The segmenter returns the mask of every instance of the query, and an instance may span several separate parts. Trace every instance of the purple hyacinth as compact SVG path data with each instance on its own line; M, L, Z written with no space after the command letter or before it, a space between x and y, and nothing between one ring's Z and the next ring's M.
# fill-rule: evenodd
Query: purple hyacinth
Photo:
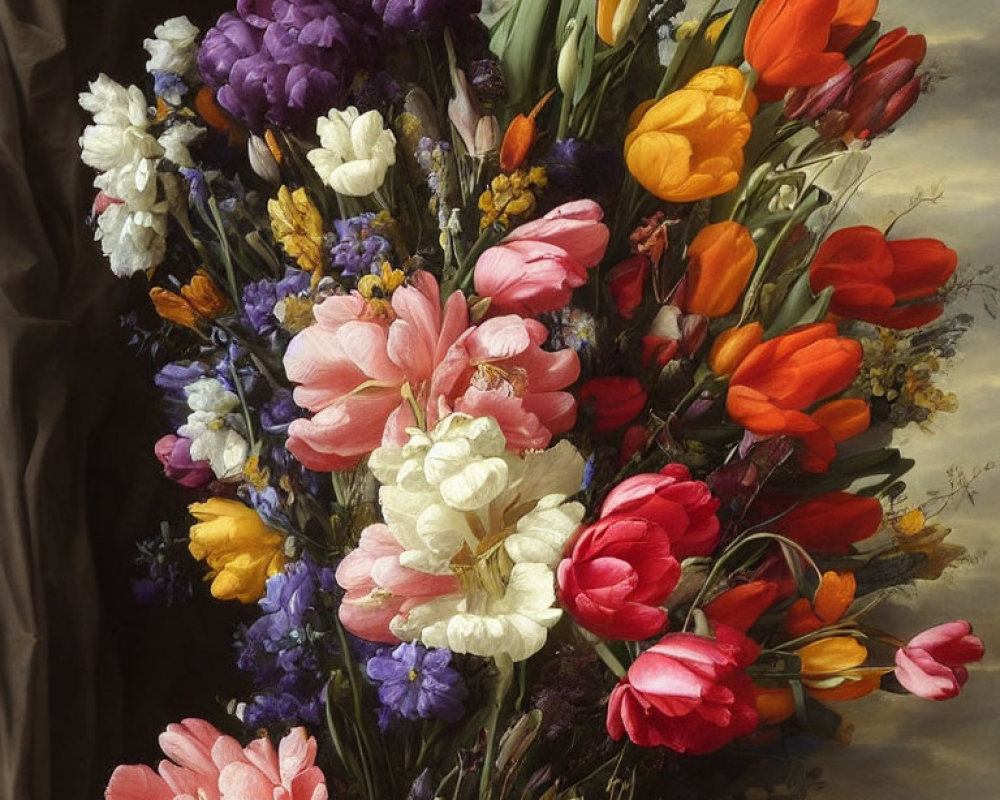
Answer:
M449 723L457 722L465 712L463 703L468 693L460 674L449 666L452 653L446 649L429 649L417 642L400 644L394 649L383 648L367 662L367 675L379 684L378 696L383 708L379 716L379 724L384 730L395 717L410 720L436 718Z
M216 90L219 104L258 134L269 124L311 134L317 117L343 104L356 72L371 67L374 58L373 30L360 15L370 11L365 3L328 0L239 0L236 12L226 12L206 35L199 51L198 64L205 83Z
M293 400L292 392L286 389L276 389L270 400L262 405L260 411L261 426L265 432L273 434L285 433L291 421L302 416L304 412Z
M382 261L388 257L392 250L392 245L390 241L376 232L372 225L375 215L370 211L345 220L336 220L334 224L338 240L330 249L333 265L345 276L353 277L376 272L380 269Z
M446 25L451 25L481 11L481 0L373 0L372 8L381 18L386 27L400 31L418 33L424 36L430 36L440 33Z
M259 690L244 712L244 720L253 727L278 723L289 724L293 721L319 722L323 706L326 679L332 658L336 652L332 599L336 586L333 568L318 566L307 554L301 560L287 565L284 571L268 579L265 597L258 602L264 614L247 629L239 645L238 668L252 673Z
M279 322L273 313L275 305L280 301L288 297L305 293L310 289L310 275L304 271L288 267L282 280L265 279L245 285L242 296L244 318L259 335L268 336L278 328Z

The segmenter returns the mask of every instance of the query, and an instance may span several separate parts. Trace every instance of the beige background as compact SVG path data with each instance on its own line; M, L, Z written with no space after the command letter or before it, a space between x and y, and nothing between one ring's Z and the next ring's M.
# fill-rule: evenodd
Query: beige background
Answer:
M856 726L851 747L826 751L810 760L822 769L825 786L814 793L821 800L988 800L1000 797L1000 560L1000 469L978 480L976 503L949 509L942 519L953 529L950 540L980 553L975 563L954 569L934 583L918 582L916 592L895 601L879 615L881 624L906 638L924 627L958 618L968 618L986 643L987 655L958 699L940 703L882 694L838 707ZM996 282L1000 279L1000 5L992 0L882 0L878 16L886 30L903 25L928 37L928 66L945 74L898 125L896 133L874 142L870 172L882 172L864 185L843 222L883 225L904 208L915 189L943 188L945 198L935 206L925 205L902 220L893 233L898 237L932 236L943 240L960 252L960 270L997 263ZM962 355L947 377L947 388L959 394L960 410L952 415L939 415L932 437L913 427L898 434L896 443L919 464L906 478L911 501L924 501L928 489L947 487L946 467L955 464L970 468L1000 458L1000 324L983 313L981 296L972 296L948 309L974 314L977 323L962 345Z

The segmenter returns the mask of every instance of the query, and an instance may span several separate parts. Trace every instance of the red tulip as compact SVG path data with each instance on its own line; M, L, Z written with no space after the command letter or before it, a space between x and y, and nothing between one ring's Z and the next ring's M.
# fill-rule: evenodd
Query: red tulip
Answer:
M779 595L779 584L768 580L757 580L731 588L704 606L703 610L713 626L724 625L743 632L749 629L767 609L775 603Z
M770 525L770 530L791 539L812 552L841 555L849 552L853 543L866 539L874 535L881 525L883 514L881 503L877 499L862 497L844 492L832 492L809 499L797 506Z
M745 58L760 76L754 90L762 102L780 100L788 88L819 86L836 75L846 61L840 49L853 38L847 30L864 28L874 11L874 3L865 4L850 0L764 0L753 14L745 39Z
M636 745L648 747L665 746L682 753L701 754L712 752L757 728L759 720L755 707L756 689L742 669L753 663L759 652L758 645L738 631L719 624L715 641L688 633L669 634L639 656L610 695L607 716L607 729L612 739L618 741L626 734Z
M649 259L646 255L638 254L630 257L621 262L612 269L609 274L609 288L618 314L624 319L632 319L635 311L643 300L645 286L650 273L651 267Z
M635 419L645 406L648 396L637 379L630 377L616 377L594 378L584 383L580 388L580 405L589 408L594 418L592 429L595 433L605 433L619 428Z
M921 91L921 78L915 74L926 53L926 39L921 35L909 35L905 28L897 28L882 37L861 68L843 107L848 115L848 129L855 138L870 139L889 128L904 115L916 101Z
M887 241L881 231L865 225L838 230L821 245L810 267L810 285L815 293L832 286L834 290L830 308L836 315L897 329L920 327L939 316L943 307L937 293L957 268L957 254L937 239L916 239Z
M978 661L984 656L984 648L981 640L972 634L971 625L965 621L955 621L934 627L917 635L904 647L897 650L895 658L896 667L895 674L900 683L913 694L926 699L939 700L949 699L957 696L969 677L964 664Z
M824 398L841 391L852 383L860 368L862 352L860 344L852 339L836 336L836 327L828 323L819 323L801 327L758 345L742 361L731 376L726 406L729 417L759 437L783 434L801 438L806 434L819 432L823 426L803 411Z
M671 551L679 560L694 555L709 555L718 543L720 525L715 513L721 502L712 495L707 485L700 481L693 481L687 468L679 464L669 464L659 472L636 475L621 482L608 494L601 508L602 519L611 515L624 515L644 518L656 523L668 533Z
M569 556L559 564L557 575L560 602L578 623L601 637L620 640L644 640L660 632L667 626L667 613L658 607L671 594L680 577L680 565L671 553L669 536L664 528L650 520L613 514L584 529L575 543Z

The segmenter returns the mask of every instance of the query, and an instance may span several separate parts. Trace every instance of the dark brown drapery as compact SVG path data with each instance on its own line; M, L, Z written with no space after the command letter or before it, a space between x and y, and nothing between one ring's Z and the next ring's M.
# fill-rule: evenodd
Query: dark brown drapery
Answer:
M120 761L156 761L156 734L171 720L190 715L215 715L225 687L205 684L206 676L232 671L229 633L233 610L197 602L167 611L135 606L129 588L135 540L155 534L159 518L183 501L162 479L150 446L165 428L157 413L149 366L127 349L116 319L126 306L130 285L113 277L85 225L93 173L78 162L77 140L85 121L75 97L100 70L127 84L144 80L142 39L164 18L184 13L203 28L229 3L170 0L164 3L138 3L133 0L0 0L0 797L10 800L73 800L100 797L112 767Z

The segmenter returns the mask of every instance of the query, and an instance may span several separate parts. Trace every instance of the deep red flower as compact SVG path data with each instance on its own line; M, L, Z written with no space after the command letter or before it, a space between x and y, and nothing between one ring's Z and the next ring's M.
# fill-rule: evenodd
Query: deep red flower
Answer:
M794 507L770 525L770 530L791 539L812 552L831 554L845 554L849 552L853 543L866 539L874 535L881 525L883 514L881 503L877 499L858 496L845 492L833 492L814 497ZM780 504L770 502L768 512L778 509ZM785 499L783 508L788 508L789 499Z
M778 583L768 580L755 580L729 589L704 606L703 610L710 622L715 626L722 625L744 632L750 628L766 610L774 604L779 596L780 588Z
M624 319L631 319L643 299L644 289L651 270L650 261L646 255L638 254L630 257L621 262L612 269L609 274L609 288L618 314Z
M592 379L582 384L579 391L581 406L590 410L594 420L592 430L596 433L605 433L619 428L635 419L645 406L648 396L637 378L614 376Z
M603 638L622 640L644 640L660 632L667 626L667 613L658 606L672 593L680 577L680 565L671 553L669 536L663 527L646 519L613 514L585 528L576 540L568 557L559 564L557 575L560 602L579 624Z
M743 670L755 660L759 652L758 645L738 631L719 624L715 641L688 633L669 634L639 656L610 695L607 716L607 727L610 737L616 741L627 735L636 745L650 747L665 746L682 753L705 754L719 749L738 737L751 733L760 722L755 708L756 689Z
M957 254L938 240L926 238L888 241L880 230L867 226L856 226L839 230L826 239L819 249L810 267L810 286L817 293L828 287L834 288L830 309L836 315L897 329L919 327L940 316L943 306L938 293L957 268Z

